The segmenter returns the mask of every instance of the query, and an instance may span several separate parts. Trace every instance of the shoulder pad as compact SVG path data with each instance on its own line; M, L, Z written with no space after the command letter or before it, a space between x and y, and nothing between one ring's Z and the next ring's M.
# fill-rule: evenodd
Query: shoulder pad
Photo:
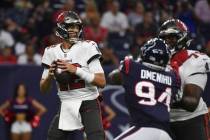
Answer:
M50 45L52 46L48 46L44 49L48 49L56 47L56 45Z
M85 40L84 43L86 43L91 46L97 46L97 43L93 41L89 40Z

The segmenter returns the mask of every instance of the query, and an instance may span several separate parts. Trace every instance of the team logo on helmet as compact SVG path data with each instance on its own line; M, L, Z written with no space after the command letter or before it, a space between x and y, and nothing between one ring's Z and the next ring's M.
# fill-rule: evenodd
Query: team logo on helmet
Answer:
M143 62L145 62L158 66L165 67L167 65L170 58L170 52L167 45L164 40L158 38L154 38L150 40L145 43L141 48L141 56L140 56Z
M71 42L75 42L78 41L81 35L82 31L82 26L83 28L82 22L80 18L77 13L76 13L72 11L65 11L58 15L56 22L57 20L57 24L56 35L63 39L67 40ZM78 31L76 38L74 35L73 37L69 35L68 28L72 26L70 25L78 25L79 27L79 33Z
M168 42L167 42L172 52L173 53L174 53L184 48L189 46L192 40L192 39L189 38L189 34L187 26L186 27L185 23L178 19L171 19L166 21L161 25L159 33L159 37L166 40L170 37L175 37L176 39L176 41L172 44Z

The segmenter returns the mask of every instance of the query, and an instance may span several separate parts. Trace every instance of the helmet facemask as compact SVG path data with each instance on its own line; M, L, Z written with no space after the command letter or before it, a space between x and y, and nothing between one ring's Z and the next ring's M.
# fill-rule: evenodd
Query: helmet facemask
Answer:
M76 43L79 39L81 35L82 31L82 22L78 15L74 12L70 11L69 12L65 12L61 13L61 16L63 16L60 21L57 22L57 26L56 35L63 39L64 39L68 42L72 44L72 43ZM58 15L58 21L59 19L60 15L59 17ZM78 28L78 32L77 29L74 28Z
M193 39L189 39L188 30L185 24L181 21L177 19L172 19L163 23L163 24L160 29L159 36L161 38L165 40L168 45L171 52L173 54L180 50L181 50L189 46L192 40Z

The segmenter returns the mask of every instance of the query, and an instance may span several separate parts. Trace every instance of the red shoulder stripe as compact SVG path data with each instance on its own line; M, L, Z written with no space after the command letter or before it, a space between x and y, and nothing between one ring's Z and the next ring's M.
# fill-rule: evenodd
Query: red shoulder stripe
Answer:
M129 72L130 63L130 59L126 59L124 60L125 66L125 73L128 74Z
M187 50L182 50L180 51L174 55L171 59L170 64L175 71L178 72L179 67L186 61L189 57Z

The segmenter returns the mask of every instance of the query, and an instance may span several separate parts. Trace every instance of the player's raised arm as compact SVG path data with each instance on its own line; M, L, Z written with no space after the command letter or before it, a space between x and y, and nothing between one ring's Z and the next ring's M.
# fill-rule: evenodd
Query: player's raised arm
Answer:
M115 69L111 72L110 72L108 76L109 84L116 85L120 85L124 84L122 82L122 77L121 72L126 73L128 73L129 69L130 69L129 66L130 61L133 60L133 57L129 55L127 56L125 56L124 60L120 62L120 64L119 68Z
M109 84L116 85L121 85L122 83L120 71L119 69L114 69L113 71L109 73L108 78Z

